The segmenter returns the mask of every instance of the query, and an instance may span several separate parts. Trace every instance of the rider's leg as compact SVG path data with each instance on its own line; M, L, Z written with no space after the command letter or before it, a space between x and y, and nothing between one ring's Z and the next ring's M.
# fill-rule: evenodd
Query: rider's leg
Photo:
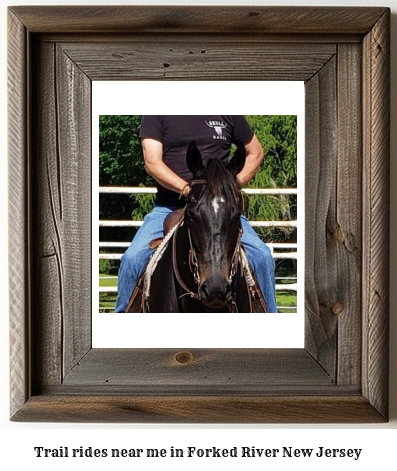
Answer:
M275 266L273 257L269 248L259 237L253 228L249 224L248 220L244 217L241 218L243 231L242 242L246 252L247 256L258 282L268 307L270 313L277 313L275 295Z
M145 216L143 224L137 232L130 246L122 257L119 271L118 284L118 293L115 312L125 312L133 290L153 251L148 247L149 241L163 236L163 223L166 216L171 212L173 208L160 206L156 206L151 213Z

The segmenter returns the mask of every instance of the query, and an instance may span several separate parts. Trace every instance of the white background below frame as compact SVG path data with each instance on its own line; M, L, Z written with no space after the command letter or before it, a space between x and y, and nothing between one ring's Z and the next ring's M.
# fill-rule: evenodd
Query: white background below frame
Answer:
M298 258L298 304L297 313L269 314L261 315L244 313L238 314L200 314L200 320L197 314L147 314L143 315L98 313L98 253L99 229L98 225L99 203L98 190L99 166L95 156L99 155L99 115L173 114L184 115L216 114L221 112L225 114L278 115L298 115L298 232L299 254L304 255L304 198L299 196L304 194L304 82L285 82L189 81L119 82L93 81L92 86L93 187L92 204L93 222L92 227L93 293L92 348L304 348L304 256Z

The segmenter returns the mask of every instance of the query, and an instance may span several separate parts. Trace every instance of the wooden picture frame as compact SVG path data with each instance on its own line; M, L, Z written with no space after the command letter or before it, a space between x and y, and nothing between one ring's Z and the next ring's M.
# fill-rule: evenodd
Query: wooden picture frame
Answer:
M388 8L292 7L172 7L96 6L20 7L8 9L9 57L9 123L11 367L11 420L48 422L289 423L384 422L388 417L388 334L389 34L390 12ZM232 73L234 80L305 80L306 86L306 232L305 264L306 328L304 349L194 349L91 349L91 112L91 80L223 80Z

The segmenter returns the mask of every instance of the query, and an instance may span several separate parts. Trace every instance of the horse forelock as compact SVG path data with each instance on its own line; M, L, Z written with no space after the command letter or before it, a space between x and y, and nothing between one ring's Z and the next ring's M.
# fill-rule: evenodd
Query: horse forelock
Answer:
M239 200L239 189L235 179L227 169L223 162L217 160L213 160L208 163L206 170L207 187L211 197L216 198L225 198L227 202L238 204Z

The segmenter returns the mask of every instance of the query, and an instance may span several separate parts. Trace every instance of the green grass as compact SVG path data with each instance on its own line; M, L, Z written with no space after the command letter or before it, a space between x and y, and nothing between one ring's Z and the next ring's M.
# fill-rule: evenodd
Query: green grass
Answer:
M297 297L296 292L292 291L277 291L276 294L276 303L278 307L279 305L279 312L290 312L293 310L289 309L284 309L281 307L286 306L291 307L296 307L297 305Z
M99 296L99 307L114 310L116 301L116 294L114 293L100 293Z
M112 287L117 286L117 280L118 280L117 276L107 275L100 274L99 277L99 286L103 287L107 286L111 286Z
M114 311L117 296L116 293L108 293L100 292L99 295L99 307L109 309ZM99 287L109 286L113 287L117 286L117 276L108 275L104 274L99 274Z

